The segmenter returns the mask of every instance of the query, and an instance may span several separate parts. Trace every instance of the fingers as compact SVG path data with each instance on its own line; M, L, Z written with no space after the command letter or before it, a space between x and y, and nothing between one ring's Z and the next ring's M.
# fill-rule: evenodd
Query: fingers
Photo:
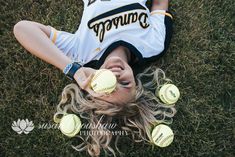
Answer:
M85 86L84 90L85 90L94 97L101 97L105 95L103 94L94 92L91 88L90 83L94 75L94 73L90 75L84 84L85 84Z
M81 89L85 90L86 91L91 95L94 97L101 97L105 95L106 94L103 94L97 93L92 90L90 85L91 81L95 74L95 71L97 70L87 68L82 70L81 71L80 69L79 74L77 74L75 78Z
M100 94L93 91L90 86L90 83L94 75L94 73L90 74L90 75L87 79L80 83L80 85L81 89L85 90L94 97L100 97L104 95L105 94Z
M85 90L91 95L94 97L101 97L105 96L105 94L99 93L94 92L91 88L86 88Z
M85 89L90 86L90 83L94 75L94 73L92 73L92 75L91 73L89 77L88 75L88 78L82 82L81 87L83 89Z
M83 89L87 88L87 87L90 83L90 82L94 75L95 70L93 71L91 71L87 68L81 68L80 70L75 73L75 79L82 90Z

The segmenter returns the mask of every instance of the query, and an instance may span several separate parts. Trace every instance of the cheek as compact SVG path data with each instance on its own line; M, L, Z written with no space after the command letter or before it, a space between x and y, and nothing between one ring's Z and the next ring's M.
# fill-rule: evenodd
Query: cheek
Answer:
M129 78L134 78L133 71L131 67L127 64L125 64L125 76Z
M134 77L134 74L132 68L130 66L130 71L129 72L132 77Z
M133 72L131 68L127 68L129 69L126 69L125 73L128 78L132 78L133 76Z

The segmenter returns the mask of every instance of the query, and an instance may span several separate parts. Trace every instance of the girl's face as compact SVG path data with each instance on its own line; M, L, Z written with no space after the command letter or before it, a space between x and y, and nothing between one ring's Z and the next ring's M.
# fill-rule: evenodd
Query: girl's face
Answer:
M133 100L135 96L136 89L136 85L132 69L131 68L123 59L117 56L112 56L107 59L101 67L100 69L108 69L110 70L116 75L117 79L117 85L116 90L109 95L100 97L99 99L112 103L121 105L129 102Z

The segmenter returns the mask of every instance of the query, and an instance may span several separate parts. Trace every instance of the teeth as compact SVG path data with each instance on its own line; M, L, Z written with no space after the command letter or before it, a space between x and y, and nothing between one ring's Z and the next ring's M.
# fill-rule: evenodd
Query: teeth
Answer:
M109 69L113 69L124 70L119 66L116 66L112 67L107 68Z
M120 65L114 65L112 66L108 66L107 69L115 69L124 70L124 68Z

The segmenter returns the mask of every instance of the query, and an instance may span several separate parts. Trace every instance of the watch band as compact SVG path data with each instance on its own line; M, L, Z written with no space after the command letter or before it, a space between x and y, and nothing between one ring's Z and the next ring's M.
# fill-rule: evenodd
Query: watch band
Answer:
M64 74L67 75L73 64L73 62L71 63L66 65L66 66L63 71Z
M67 77L72 80L74 79L74 75L78 69L79 69L83 66L81 64L77 62L73 62L71 67L66 74Z

